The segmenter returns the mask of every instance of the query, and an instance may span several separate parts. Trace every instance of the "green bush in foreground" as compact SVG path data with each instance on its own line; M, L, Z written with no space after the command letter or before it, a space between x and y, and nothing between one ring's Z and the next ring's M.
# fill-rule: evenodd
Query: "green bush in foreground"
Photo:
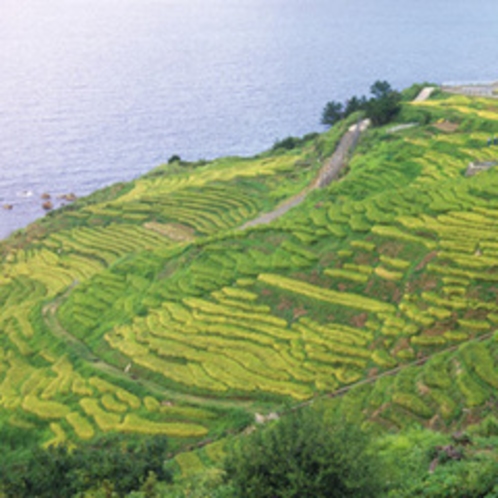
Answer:
M46 449L36 449L24 461L13 464L4 464L0 460L0 496L16 498L67 498L81 495L86 492L94 492L105 488L110 492L105 496L122 497L132 491L140 489L150 476L154 475L160 480L167 482L171 480L170 475L164 468L164 461L166 456L167 440L163 437L145 438L137 442L129 441L119 436L109 436L72 449L62 446L50 447Z
M326 425L321 414L311 410L304 410L285 417L276 424L264 428L241 440L239 445L234 448L226 460L225 468L228 482L233 486L234 497L245 498L273 498L368 497L372 498L379 495L382 480L376 460L369 452L369 440L357 427L349 425L335 426Z
M421 428L406 430L400 433L381 436L375 442L376 454L387 472L384 497L389 498L411 498L415 497L436 498L496 498L498 494L498 461L495 454L498 443L498 438L476 436L484 432L488 432L490 425L494 433L494 419L489 422L476 425L470 438L462 437L462 443L448 434L444 434ZM461 456L452 458L445 452L444 448L449 448Z

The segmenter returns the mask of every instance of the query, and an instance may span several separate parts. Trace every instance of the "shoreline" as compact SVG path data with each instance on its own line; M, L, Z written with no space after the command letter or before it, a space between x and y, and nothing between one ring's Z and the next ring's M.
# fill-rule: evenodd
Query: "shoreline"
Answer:
M0 202L0 243L4 242L18 231L26 229L31 224L43 219L46 214L73 202L78 197L85 197L94 193L115 183L133 181L129 180L118 180L109 184L103 184L86 193L72 194L54 194L50 195L45 193L40 194L33 189L26 188L15 194L4 197ZM446 82L439 85L440 89L445 92L465 95L471 97L481 97L498 99L498 80L494 81L452 82ZM433 90L428 87L416 98L424 100L430 96ZM291 207L303 200L306 195L301 193L291 200ZM136 178L141 177L145 173L139 174ZM217 159L226 156L220 155ZM16 220L20 223L12 222ZM4 220L1 219L4 214Z

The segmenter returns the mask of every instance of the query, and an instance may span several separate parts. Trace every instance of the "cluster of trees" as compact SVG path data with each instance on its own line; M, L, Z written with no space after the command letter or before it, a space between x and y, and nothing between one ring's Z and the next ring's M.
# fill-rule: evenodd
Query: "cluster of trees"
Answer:
M383 482L381 469L373 455L369 451L369 439L358 427L349 424L339 425L324 424L323 415L313 410L301 410L294 414L286 416L277 423L254 433L250 437L244 438L233 450L225 465L226 477L232 488L232 496L239 498L293 498L304 497L323 498L368 497L373 498L379 495Z
M312 409L306 409L285 417L274 425L266 427L242 439L226 460L225 467L227 486L217 488L218 493L209 494L212 498L304 498L361 498L365 497L408 498L420 497L435 498L496 498L498 494L498 421L492 414L474 427L472 433L450 435L413 427L398 434L368 436L356 425L342 422L338 419L326 420L322 414ZM453 453L459 456L449 457Z
M171 474L165 470L164 463L166 457L167 441L165 437L152 437L135 441L126 439L122 436L113 435L71 449L64 445L44 449L38 448L22 461L8 464L0 464L0 495L14 498L67 498L98 490L105 490L105 495L123 497L133 491L144 487L148 480L156 479L165 482L171 481Z
M359 97L354 96L347 100L345 104L335 101L328 102L323 109L321 123L328 126L333 126L335 123L357 111L364 111L366 117L370 119L373 125L378 126L385 124L392 120L399 112L401 108L401 94L391 88L391 85L386 81L376 81L370 88L371 95L370 99L364 96Z
M302 138L290 136L286 138L275 142L272 148L273 151L284 150L291 150L301 146L307 142L314 139L320 135L316 132L312 132L305 135Z

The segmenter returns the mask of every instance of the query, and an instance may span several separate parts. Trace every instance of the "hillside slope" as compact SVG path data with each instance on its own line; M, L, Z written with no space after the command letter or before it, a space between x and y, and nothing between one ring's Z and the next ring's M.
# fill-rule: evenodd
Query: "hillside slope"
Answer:
M2 432L17 431L25 445L84 440L111 430L131 434L166 434L177 447L219 435L250 422L255 414L303 402L391 371L397 377L380 377L370 389L359 387L342 399L341 411L383 428L401 427L413 421L441 429L473 422L483 417L498 388L497 352L494 331L498 322L498 170L492 168L470 178L464 175L469 162L498 161L498 146L488 146L488 138L498 131L498 109L495 101L442 94L426 102L405 104L400 120L427 123L391 132L388 127L366 131L342 179L310 194L305 202L269 224L238 231L239 227L310 185L320 166L332 153L347 124L338 125L326 134L297 142L292 150L276 149L251 159L225 158L210 163L165 165L130 184L114 186L51 215L3 242L0 278L0 416Z

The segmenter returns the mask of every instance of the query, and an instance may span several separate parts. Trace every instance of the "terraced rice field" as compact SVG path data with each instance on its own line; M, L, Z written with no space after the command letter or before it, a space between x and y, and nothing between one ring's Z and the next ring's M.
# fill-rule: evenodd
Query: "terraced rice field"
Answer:
M173 166L164 166L126 188L118 186L94 195L94 200L81 200L80 206L53 213L43 221L12 237L4 243L0 279L0 422L24 428L47 445L60 443L68 440L89 439L103 432L115 431L134 434L165 434L178 443L202 438L237 413L237 403L217 404L207 399L180 398L177 394L147 380L148 372L154 371L153 363L141 362L144 366L137 372L136 365L128 356L112 354L111 348L100 350L107 343L100 331L111 334L112 324L147 315L146 293L165 269L167 261L184 252L199 237L233 228L260 212L263 206L273 207L280 199L270 185L283 177L301 160L301 176L289 182L288 189L299 188L320 162L310 157L309 145L299 151L250 160L231 159L199 166L183 165L184 171ZM205 282L213 273L204 275Z
M328 187L312 193L305 202L269 225L235 230L308 185L340 136L340 129L311 140L295 150L270 152L251 159L229 158L206 164L162 167L114 194L104 192L4 243L0 277L0 420L42 433L42 444L90 438L105 431L170 435L179 445L217 435L256 411L304 402L372 378L377 381L356 388L334 401L340 413L386 428L413 422L448 425L466 423L467 409L479 415L498 389L495 338L481 343L468 341L493 335L498 323L498 171L493 169L470 178L463 176L469 162L497 158L498 150L485 144L498 116L490 102L459 97L442 97L422 103L405 104L407 113L425 112L427 124L393 133L380 129L368 131L350 162L346 176ZM178 468L186 475L223 454L222 444L177 457ZM458 125L447 133L435 126L444 118ZM380 376L394 370L397 376Z

